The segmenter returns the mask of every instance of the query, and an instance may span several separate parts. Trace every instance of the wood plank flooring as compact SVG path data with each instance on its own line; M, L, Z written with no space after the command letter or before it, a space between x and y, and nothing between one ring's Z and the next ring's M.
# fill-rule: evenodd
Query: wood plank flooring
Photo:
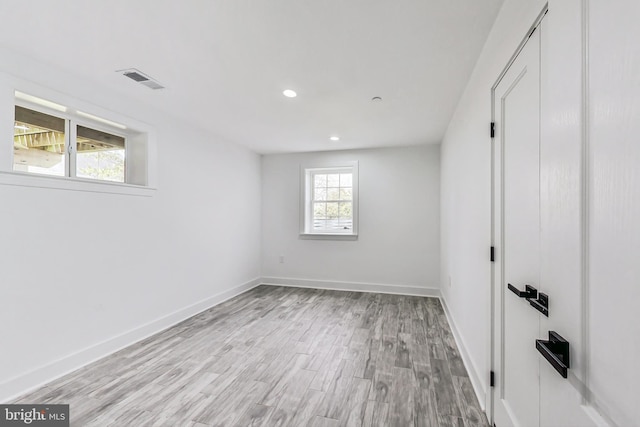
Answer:
M447 426L476 427L488 425L484 414L480 409L442 308L438 299L381 294L261 286L191 318L171 328L51 383L19 399L14 403L69 403L72 426L297 426Z

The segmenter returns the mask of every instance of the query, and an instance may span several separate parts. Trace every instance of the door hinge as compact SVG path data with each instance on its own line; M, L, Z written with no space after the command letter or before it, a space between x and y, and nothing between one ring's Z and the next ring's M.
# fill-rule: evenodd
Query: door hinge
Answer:
M494 371L490 371L490 387L494 387L495 383L495 378Z
M491 122L490 125L490 137L493 138L495 137L495 122Z
M491 262L495 262L495 249L492 245L490 248L490 260Z

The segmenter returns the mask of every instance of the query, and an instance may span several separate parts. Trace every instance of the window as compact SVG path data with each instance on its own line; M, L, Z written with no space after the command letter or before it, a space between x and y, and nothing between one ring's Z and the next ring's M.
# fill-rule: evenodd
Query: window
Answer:
M125 183L125 136L115 134L91 127L76 124L76 120L59 117L16 105L15 109L13 170L22 172L120 182ZM74 133L68 131L73 125ZM103 126L106 130L109 126Z
M126 125L67 106L16 91L13 128L13 171L22 173L24 185L30 185L24 174L33 175L38 181L32 184L91 191L117 192L127 194L138 194L142 190L107 188L103 183L130 184L149 188L148 132L135 130ZM2 181L14 183L19 177L14 179L1 172ZM77 179L41 181L49 176ZM90 180L97 184L89 184ZM82 109L86 107L79 103Z
M301 209L301 236L338 237L352 237L357 236L358 183L357 162L350 162L348 166L304 168L301 185L304 190Z

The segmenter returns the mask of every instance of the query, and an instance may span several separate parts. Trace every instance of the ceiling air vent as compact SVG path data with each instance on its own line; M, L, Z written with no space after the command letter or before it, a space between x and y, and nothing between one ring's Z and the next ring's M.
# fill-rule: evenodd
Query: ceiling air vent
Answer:
M158 82L147 75L138 70L134 68L122 70L117 70L117 72L122 74L127 77L135 81L152 89L163 89L164 87Z

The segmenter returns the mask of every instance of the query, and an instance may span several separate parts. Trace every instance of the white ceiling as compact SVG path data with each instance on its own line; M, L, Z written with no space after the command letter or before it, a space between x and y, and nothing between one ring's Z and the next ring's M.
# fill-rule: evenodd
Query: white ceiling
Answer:
M291 152L439 143L503 0L90 0L1 0L0 5L0 39L5 46L64 69L183 118L227 140L240 143L260 153ZM130 67L138 68L168 87L155 92L113 72ZM284 98L282 91L289 88L298 92L298 98ZM331 135L340 135L341 141L328 141ZM383 97L382 103L371 102L373 96Z

